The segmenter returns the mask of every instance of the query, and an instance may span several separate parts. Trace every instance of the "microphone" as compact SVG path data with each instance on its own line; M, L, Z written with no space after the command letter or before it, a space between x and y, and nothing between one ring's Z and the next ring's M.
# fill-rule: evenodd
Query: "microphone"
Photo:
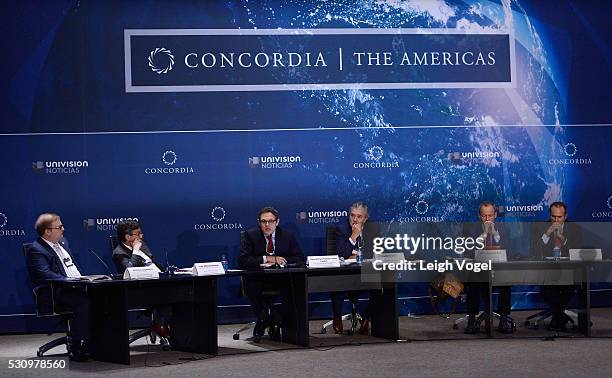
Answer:
M109 276L112 277L114 276L110 268L104 261L94 250L90 249L87 250L96 257L106 269Z

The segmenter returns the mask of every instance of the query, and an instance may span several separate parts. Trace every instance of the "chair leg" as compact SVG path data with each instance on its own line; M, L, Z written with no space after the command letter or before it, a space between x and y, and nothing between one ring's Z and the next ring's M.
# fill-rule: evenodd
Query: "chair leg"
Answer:
M58 338L51 341L43 345L38 349L37 354L38 357L42 357L45 353L51 349L57 347L55 346L63 345L67 344L67 336L63 336L63 337Z
M129 336L129 345L138 339L139 339L143 337L151 335L150 334L151 330L150 328L146 328L135 332Z

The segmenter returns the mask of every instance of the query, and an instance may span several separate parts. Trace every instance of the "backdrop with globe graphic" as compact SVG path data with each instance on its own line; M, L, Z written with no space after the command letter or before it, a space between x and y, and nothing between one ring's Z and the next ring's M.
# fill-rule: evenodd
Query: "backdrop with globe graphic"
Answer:
M158 260L181 266L218 259L225 253L235 267L240 231L254 226L258 209L269 204L280 209L281 225L296 232L305 254L323 254L325 227L344 221L349 203L358 200L368 202L372 219L392 224L475 221L481 200L495 201L503 222L546 221L550 202L567 201L571 220L607 224L612 218L612 192L609 76L612 57L606 16L611 9L607 3L441 0L334 2L298 1L147 1L111 2L90 0L15 5L6 22L3 51L9 55L2 77L2 184L0 208L0 248L2 252L0 314L5 315L0 332L21 332L38 328L33 316L33 300L20 245L36 238L32 225L40 212L53 211L61 214L74 254L84 273L106 273L106 268L86 249L94 249L112 269L108 239L121 219L137 218ZM220 283L221 321L243 320L250 316L236 279ZM401 312L431 311L422 285L401 285ZM538 300L529 289L514 288L514 308L533 307ZM313 297L313 316L330 316L328 296Z

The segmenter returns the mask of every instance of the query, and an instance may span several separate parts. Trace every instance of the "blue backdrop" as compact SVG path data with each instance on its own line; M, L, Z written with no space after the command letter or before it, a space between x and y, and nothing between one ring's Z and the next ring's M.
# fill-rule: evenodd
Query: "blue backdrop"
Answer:
M505 221L534 221L547 219L547 205L558 199L569 203L571 220L608 223L612 218L610 83L612 58L608 15L612 9L606 2L458 1L403 2L223 1L58 1L14 3L4 11L2 50L5 54L0 82L1 147L0 226L0 300L1 332L23 332L37 329L21 244L35 238L33 223L40 212L53 211L61 215L76 258L85 273L106 273L102 265L86 251L92 247L110 264L109 238L120 218L138 218L154 254L180 267L217 259L226 252L235 266L240 231L253 226L258 209L268 204L280 209L282 225L295 231L306 254L322 254L325 226L343 221L342 213L354 199L367 201L374 220L390 222L431 222L475 220L478 202L487 198L502 206L534 206L535 211L505 211ZM221 321L244 320L248 315L234 279L220 286ZM422 284L401 287L402 311L430 311ZM514 307L532 307L536 299L520 288L515 290ZM313 313L320 317L331 311L323 296L313 298Z

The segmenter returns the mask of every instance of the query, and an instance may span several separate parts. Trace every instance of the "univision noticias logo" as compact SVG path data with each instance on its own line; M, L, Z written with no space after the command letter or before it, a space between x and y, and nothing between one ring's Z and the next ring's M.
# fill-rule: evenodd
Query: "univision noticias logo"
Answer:
M244 227L238 222L223 222L227 218L227 213L224 207L220 206L216 206L211 209L210 216L212 222L195 224L194 229L199 231L230 230L242 229Z
M8 218L4 213L0 213L0 237L8 237L21 236L25 236L25 232L24 229L14 229L4 228L9 224L8 222Z
M353 162L353 169L378 169L399 168L399 162L396 155L392 153L388 154L387 158L385 160L385 152L383 148L377 145L375 145L367 149L364 153L365 161Z
M289 169L294 168L296 163L300 163L302 159L300 155L294 156L258 156L249 158L249 165L251 168L272 169Z
M114 218L88 218L83 220L83 225L86 231L96 230L97 231L112 231L116 230L116 225L123 221L130 220L139 221L137 217L118 217Z
M89 164L87 160L63 160L61 161L40 161L32 162L32 168L35 173L42 174L79 174L83 168L87 168Z
M344 218L348 218L348 212L345 210L324 210L320 211L304 211L296 213L296 220L300 223L317 224L321 224L338 223Z
M149 167L145 168L144 173L148 175L155 174L168 175L183 175L194 174L194 168L189 166L175 166L175 165L179 159L177 154L172 150L165 150L161 156L161 162L164 166L153 167Z
M467 163L478 162L484 162L489 161L493 159L497 159L501 158L501 154L496 151L470 151L466 152L452 152L448 153L448 160L452 163L458 165L462 165Z
M534 217L541 213L545 210L543 205L539 204L531 204L529 205L520 204L516 205L505 205L497 206L497 215L500 217L516 217L521 218Z

